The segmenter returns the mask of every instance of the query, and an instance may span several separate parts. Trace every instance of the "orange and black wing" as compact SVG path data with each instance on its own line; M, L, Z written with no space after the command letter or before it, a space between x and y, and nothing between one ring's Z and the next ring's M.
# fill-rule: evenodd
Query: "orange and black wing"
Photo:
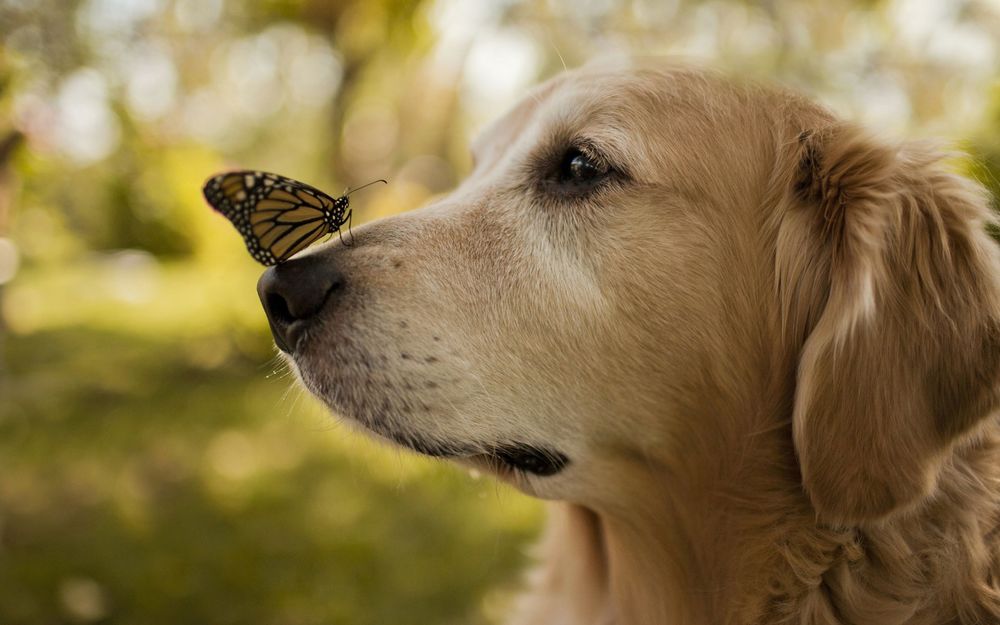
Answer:
M340 202L309 185L271 173L251 171L238 171L218 175L208 180L203 189L204 196L210 205L231 221L243 238L247 248L254 259L265 265L273 265L286 260L334 229L335 213L340 207Z

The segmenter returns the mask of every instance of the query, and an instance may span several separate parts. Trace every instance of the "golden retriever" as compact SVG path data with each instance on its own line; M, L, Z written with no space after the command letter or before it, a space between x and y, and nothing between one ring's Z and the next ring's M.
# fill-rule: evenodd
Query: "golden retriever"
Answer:
M266 271L258 287L277 342L289 355L305 385L339 414L384 438L420 452L491 470L525 492L554 502L539 566L509 622L519 625L924 625L1000 623L1000 383L1000 252L985 230L990 218L982 188L952 172L934 148L918 143L889 144L800 96L691 69L636 67L620 70L585 69L561 75L536 89L473 143L474 171L453 192L424 208L358 228L353 246L333 242Z

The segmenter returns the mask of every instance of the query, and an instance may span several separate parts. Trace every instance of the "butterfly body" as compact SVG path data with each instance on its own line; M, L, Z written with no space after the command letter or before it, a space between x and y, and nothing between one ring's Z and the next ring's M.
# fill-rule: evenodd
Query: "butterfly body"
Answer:
M340 229L351 217L348 194L335 198L307 184L272 173L245 170L226 173L212 177L204 184L203 193L208 203L230 221L243 238L247 248L253 258L264 265L273 265L284 261L325 235Z

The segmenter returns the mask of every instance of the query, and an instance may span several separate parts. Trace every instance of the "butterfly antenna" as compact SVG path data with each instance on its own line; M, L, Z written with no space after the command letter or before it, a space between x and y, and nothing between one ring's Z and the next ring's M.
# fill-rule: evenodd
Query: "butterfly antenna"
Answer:
M345 191L344 196L348 196L353 193L357 191L378 183L388 184L387 180L383 179L379 179L363 185L359 187Z

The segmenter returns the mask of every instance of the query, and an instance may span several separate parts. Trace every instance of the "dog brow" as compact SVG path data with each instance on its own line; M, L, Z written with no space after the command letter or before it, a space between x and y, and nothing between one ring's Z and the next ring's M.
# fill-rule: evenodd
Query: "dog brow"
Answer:
M562 78L553 80L531 91L529 95L516 106L491 124L487 126L475 135L470 143L470 152L474 164L484 162L490 158L490 151L489 146L505 146L508 142L496 140L501 135L516 136L523 131L540 107L556 89L558 85L563 83L566 79Z

